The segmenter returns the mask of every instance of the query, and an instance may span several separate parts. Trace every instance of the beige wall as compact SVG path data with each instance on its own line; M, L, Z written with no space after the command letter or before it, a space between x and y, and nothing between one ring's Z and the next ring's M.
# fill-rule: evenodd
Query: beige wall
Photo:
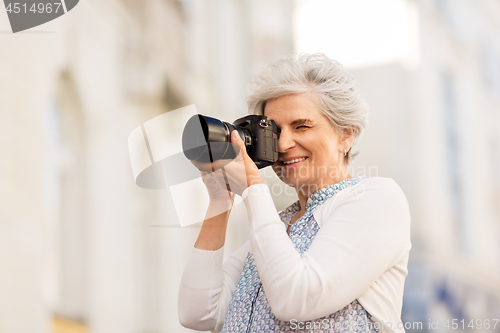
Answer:
M82 321L93 332L177 332L188 331L179 325L177 311L177 292L182 271L199 229L172 227L177 223L169 191L144 190L135 185L128 155L128 136L133 129L160 114L185 105L196 104L198 111L231 121L246 113L244 101L247 82L254 71L271 59L291 51L291 1L274 1L269 14L280 19L278 26L267 28L254 16L266 6L264 1L88 1L82 1L67 15L24 33L0 35L3 50L0 54L0 147L3 153L0 163L0 196L4 203L0 211L0 332L49 332L51 317L56 314ZM227 257L247 239L246 213L239 207L232 218L227 237ZM1 30L9 30L5 12L1 11Z

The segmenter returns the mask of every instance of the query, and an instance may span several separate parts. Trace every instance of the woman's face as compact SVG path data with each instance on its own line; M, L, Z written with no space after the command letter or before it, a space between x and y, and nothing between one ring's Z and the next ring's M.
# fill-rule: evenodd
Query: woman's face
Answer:
M343 140L325 115L321 112L313 99L307 94L294 94L283 96L267 102L264 112L268 119L275 121L281 132L279 139L279 155L278 160L273 166L273 170L282 181L296 189L299 193L310 194L321 188L334 184L344 179L341 174L347 170L343 160L343 154L344 148L349 148L348 142Z

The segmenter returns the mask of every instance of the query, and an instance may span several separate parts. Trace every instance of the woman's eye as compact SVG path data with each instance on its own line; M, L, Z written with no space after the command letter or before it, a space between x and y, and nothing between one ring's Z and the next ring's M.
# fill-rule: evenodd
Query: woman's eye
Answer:
M297 129L302 129L309 128L309 126L301 125L302 126L298 126Z

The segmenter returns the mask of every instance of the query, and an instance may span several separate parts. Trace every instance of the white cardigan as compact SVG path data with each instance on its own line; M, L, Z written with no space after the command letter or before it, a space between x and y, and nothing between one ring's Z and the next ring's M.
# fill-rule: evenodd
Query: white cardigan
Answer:
M410 248L410 217L408 203L400 187L390 178L373 177L364 180L339 192L317 208L313 214L320 228L309 249L301 256L295 249L277 212L267 185L262 184L250 186L241 194L248 211L250 226L250 239L223 264L223 247L215 251L202 250L194 248L185 268L179 291L179 319L182 325L195 330L221 332L232 294L238 281L247 253L252 252L264 290L273 313L279 320L301 322L323 317L341 309L356 299L371 314L381 333L405 332L401 322L402 299Z

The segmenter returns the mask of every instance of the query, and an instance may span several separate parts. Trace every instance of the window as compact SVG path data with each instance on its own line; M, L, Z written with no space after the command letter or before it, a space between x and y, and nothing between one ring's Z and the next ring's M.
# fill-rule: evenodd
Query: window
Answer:
M44 113L44 141L43 202L46 219L45 242L43 290L45 298L52 312L61 318L66 318L75 322L83 322L85 318L85 260L87 235L85 231L86 219L85 198L85 141L83 135L83 123L79 109L79 103L74 85L67 75L62 74L58 90L58 94L47 107Z
M453 78L451 74L447 72L441 72L441 91L444 132L444 136L446 148L446 155L448 175L449 191L451 204L451 208L457 228L460 247L463 250L468 250L470 246L468 236L469 234L465 216L465 203L463 199L463 183L461 180L463 176L462 167L460 160L460 134L457 102L455 88L453 82Z

